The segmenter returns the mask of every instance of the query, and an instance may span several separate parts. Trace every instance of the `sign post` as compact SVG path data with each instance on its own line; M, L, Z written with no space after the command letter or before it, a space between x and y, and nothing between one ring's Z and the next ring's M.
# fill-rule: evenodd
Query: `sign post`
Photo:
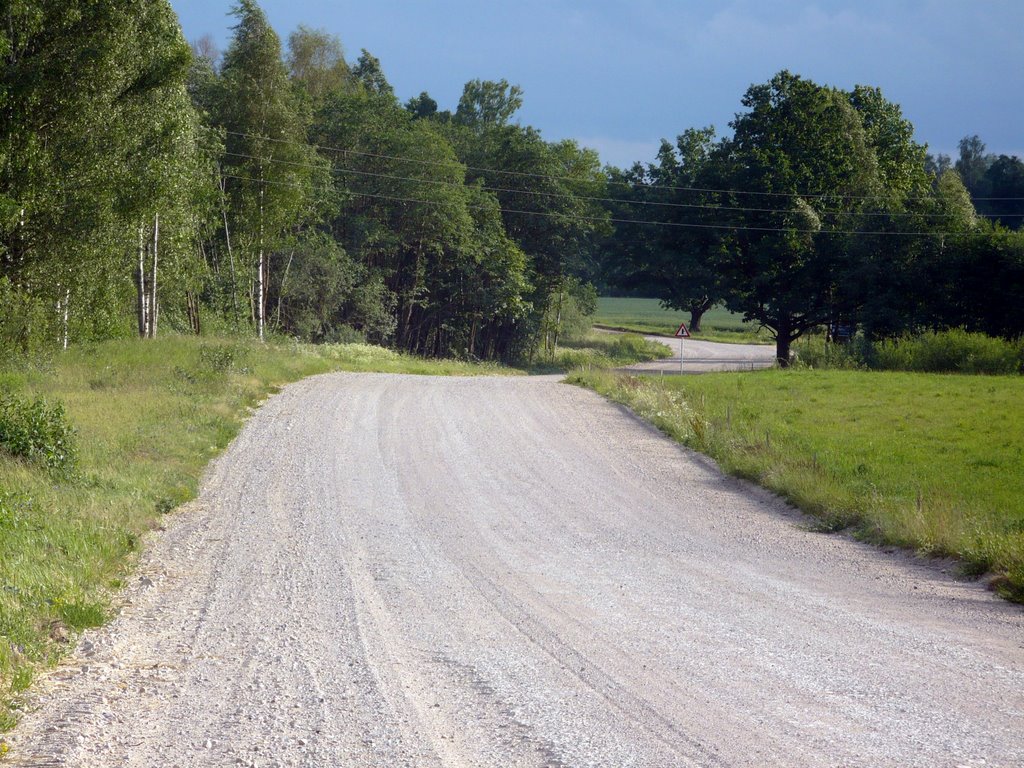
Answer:
M679 352L680 362L680 373L683 373L683 339L691 337L689 332L684 323L681 323L674 335L680 339L680 348Z

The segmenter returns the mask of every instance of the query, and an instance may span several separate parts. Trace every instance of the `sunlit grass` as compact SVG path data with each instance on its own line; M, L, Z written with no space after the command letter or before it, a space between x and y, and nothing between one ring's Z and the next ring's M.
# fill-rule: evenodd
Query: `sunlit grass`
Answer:
M563 341L550 358L542 353L535 360L532 368L535 372L584 370L613 368L671 356L671 350L663 344L647 340L635 333L613 334L591 330L582 339Z
M819 519L823 530L853 529L861 539L911 548L927 555L958 557L967 573L994 573L993 585L1005 596L1024 602L1024 406L1023 378L845 371L765 371L752 374L710 374L698 377L645 378L596 373L578 374L571 379L627 405L679 441L714 457L727 472L761 483Z

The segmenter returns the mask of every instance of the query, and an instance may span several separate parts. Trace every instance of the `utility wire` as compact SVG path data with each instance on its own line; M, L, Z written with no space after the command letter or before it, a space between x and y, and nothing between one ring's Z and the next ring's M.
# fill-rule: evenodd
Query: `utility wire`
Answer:
M762 196L789 197L809 199L884 200L890 199L882 195L843 195L816 193L801 193L773 192L679 186L641 183L637 184L621 181L609 181L613 184L651 189L663 189L679 191ZM400 156L327 146L292 140L274 138L242 132L227 130L226 134L264 141L308 147L324 151L427 165L451 167L452 162L423 160L406 156ZM493 173L561 181L580 182L579 178L563 175L541 174L536 173L488 168L460 164L464 168L482 173ZM1024 201L1024 197L983 197L972 200L997 201ZM935 199L929 196L903 197L907 201L923 201Z
M733 231L748 231L832 235L897 236L922 236L926 237L957 236L969 233L925 232L862 231L858 230L813 230L773 227L686 223L630 219L597 217L563 214L554 212L521 210L466 203L467 208L479 210L497 210L503 213L539 216L574 221L622 223L683 228L709 229ZM441 206L447 204L439 201L361 192L349 189L340 190L353 196L401 202ZM305 185L261 179L230 174L220 174L225 178L302 189L306 189Z
M553 192L534 190L526 190L488 186L476 187L485 191L532 195L557 198L568 198L593 202L618 203L634 206L646 206L723 211L775 213L792 213L792 210L782 209L655 201L633 201L628 199L578 195L568 192ZM348 168L331 167L329 171L332 175L348 173L370 177L459 188L467 186L464 182L413 177ZM949 214L941 213L821 211L819 215L838 216L864 216L887 217L948 218ZM320 170L322 166L273 158L264 158L237 152L224 152L225 156L254 160L258 162L274 163L288 166ZM1014 217L1024 217L1024 213L1007 215Z

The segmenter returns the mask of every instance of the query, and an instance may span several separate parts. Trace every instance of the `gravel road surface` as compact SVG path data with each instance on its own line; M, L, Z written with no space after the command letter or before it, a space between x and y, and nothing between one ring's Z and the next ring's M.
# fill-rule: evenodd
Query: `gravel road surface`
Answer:
M775 363L775 345L741 344L714 342L692 339L675 339L662 336L646 335L646 339L665 345L673 352L671 357L639 363L624 368L624 370L646 373L702 373L715 371L746 370L770 367Z
M153 537L115 623L84 638L75 656L41 685L35 707L13 734L11 765L150 768L166 766L510 766L900 766L1024 766L1024 610L996 600L978 584L959 583L936 567L808 529L803 520L768 495L722 474L596 395L546 378L446 378L332 373L292 385L266 403L209 473L199 500L167 518L167 530Z

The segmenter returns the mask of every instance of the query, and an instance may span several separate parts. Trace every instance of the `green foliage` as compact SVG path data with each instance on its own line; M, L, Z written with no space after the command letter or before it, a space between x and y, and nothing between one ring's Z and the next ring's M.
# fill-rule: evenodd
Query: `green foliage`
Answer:
M1024 321L1014 308L1024 301L1024 241L1011 232L979 222L971 198L989 174L1011 191L1024 176L1017 161L987 157L977 136L962 142L957 170L927 155L899 106L886 100L878 88L859 86L848 92L822 86L783 70L768 83L751 86L743 97L743 110L731 124L734 133L715 142L712 129L687 129L674 144L663 141L656 163L608 172L614 198L605 204L617 221L615 233L602 247L602 280L628 292L657 296L669 307L689 311L693 327L717 300L772 332L780 361L788 362L790 343L809 331L831 325L859 326L871 340L958 326L1012 339L1024 333ZM645 227L628 221L653 218L675 227Z
M385 77L379 59L363 48L356 65L352 70L353 77L365 90L369 94L382 98L389 102L394 102L394 92L392 87Z
M543 318L541 328L549 353L560 341L563 343L581 340L590 330L592 325L592 317L597 307L597 292L591 285L582 283L578 279L569 278L556 290L556 295L547 302L548 308Z
M305 141L310 115L290 82L279 39L260 8L251 0L241 0L234 12L238 19L234 36L224 56L216 99L214 121L225 133L222 181L227 199L225 217L237 250L242 252L241 274L250 279L243 281L233 275L232 295L247 285L250 318L262 334L268 295L268 262L271 252L287 250L291 236L317 220L322 191L328 186L327 165ZM313 64L307 61L302 67L307 79L313 77ZM237 296L232 297L233 308L244 302Z
M332 303L343 307L335 324L353 327L371 339L387 338L401 349L425 355L512 360L522 356L531 341L530 326L523 322L530 310L529 260L507 233L494 194L466 182L465 171L438 122L417 118L390 98L364 90L333 95L316 116L315 127L318 144L350 147L354 152L343 157L330 153L340 204L330 218L330 231L350 256L354 270L343 269L354 281L345 286L353 300L345 300L336 289L321 288L321 307Z
M657 342L651 342L636 334L612 335L613 340L607 350L607 354L615 361L626 360L636 362L652 359L663 359L671 356L671 351L664 345Z
M795 347L796 355L795 366L801 368L847 370L867 369L865 347L870 348L870 343L859 337L850 343L842 344L831 342L822 334L814 334L803 337Z
M978 224L969 197L982 188L1012 192L1023 177L1018 159L987 156L978 137L964 141L957 173L932 158L933 178L907 119L873 87L839 92L785 72L747 91L731 137L716 139L712 128L690 129L663 145L654 164L604 173L597 154L570 141L547 142L536 129L512 122L523 101L522 90L504 80L470 79L454 112L442 111L426 91L400 107L378 59L365 50L351 66L337 37L302 25L290 36L287 56L257 1L240 0L233 11L238 21L224 58L207 42L190 54L168 1L72 0L61 4L13 3L0 38L6 64L0 106L0 349L30 355L65 344L130 335L139 245L160 238L156 307L164 329L239 331L251 325L319 342L360 337L430 356L520 360L584 330L579 294L566 301L565 285L598 280L649 289L670 307L688 310L694 327L721 301L775 333L782 356L790 341L816 325L835 320L859 324L871 339L952 326L1010 337L1024 333L1017 306L1024 298L1024 245L1011 232ZM843 235L844 230L929 230L948 234L930 239ZM651 227L608 220L653 218L672 227ZM155 270L153 247L145 246L146 272ZM1000 213L1011 225L1015 209Z
M343 49L338 38L322 30L317 30L301 25L289 35L287 63L292 82L298 85L314 105L320 105L328 96L354 87L354 77L344 58Z
M933 373L952 373L1002 375L1024 372L1024 340L1011 341L961 329L952 329L944 331L931 331L873 342L861 336L846 344L829 343L821 335L808 337L798 345L798 362L802 367L832 369L855 369Z
M485 81L477 79L466 83L454 117L455 123L479 130L505 125L523 104L523 90L517 85L510 85L506 80L494 81Z
M972 333L959 329L937 332L927 332L917 336L881 341L873 345L869 352L871 367L884 370L913 371L938 373L995 374L1010 374L1024 371L1024 345L1019 341L1015 343L977 333Z
M53 325L53 318L41 299L26 291L18 290L8 276L0 276L0 354L34 356L40 355L47 346L47 336L56 334L56 329Z
M627 171L609 170L609 191L614 197L609 204L613 217L622 221L616 225L615 235L603 243L604 279L620 288L656 297L668 308L692 313L687 322L698 332L703 314L722 300L723 292L719 271L710 263L711 256L718 243L720 233L710 226L718 213L710 208L714 201L712 194L702 191L712 160L714 128L688 129L678 137L675 146L663 140L655 163L643 168L639 163ZM656 227L627 223L630 219L644 221L651 218L655 211L657 220L673 225Z
M1024 225L1024 162L1018 157L1001 155L994 159L985 172L978 190L978 207L979 213L1002 223L1005 227L1019 231Z
M540 360L534 367L537 371L548 371L599 370L668 357L672 353L665 345L647 340L637 334L617 334L591 331L580 338L566 341L549 356Z
M18 324L38 341L22 339L21 347L117 335L129 331L126 294L131 288L131 252L139 237L139 224L161 209L165 214L165 238L170 264L181 255L178 244L187 237L195 219L178 214L193 201L194 118L184 87L190 52L167 0L140 4L119 0L98 3L73 0L64 3L14 3L5 18L9 45L6 53L0 138L0 269L19 295L18 305L34 304L57 309L45 323Z
M959 557L966 573L991 573L991 587L1012 600L1024 597L1024 412L1019 407L1024 381L1021 377L952 376L848 371L778 371L657 378L581 372L569 378L632 408L675 439L712 456L728 472L762 484L818 518L821 531L850 528L864 540L907 547L927 555Z
M75 431L66 416L63 405L59 402L51 405L42 398L27 400L12 394L0 394L0 449L12 456L19 457L38 463L59 474L69 476L75 469L77 458Z
M435 116L438 111L438 104L426 91L422 91L419 96L410 98L406 103L405 107L415 119L428 118Z
M859 89L850 94L816 84L783 71L766 84L749 88L741 103L748 109L733 121L734 136L720 143L714 154L708 187L772 193L756 200L758 211L725 216L742 228L723 236L722 245L713 254L713 264L723 279L727 306L770 328L776 337L778 359L788 365L790 343L803 333L857 307L863 299L856 290L861 273L876 255L868 242L842 233L856 229L861 215L877 230L877 203L928 187L923 168L923 150L912 144L908 128L896 107L885 102L876 92ZM747 196L722 195L723 204L752 205ZM920 167L915 176L913 166L920 154ZM889 146L888 141L903 142L899 147Z

